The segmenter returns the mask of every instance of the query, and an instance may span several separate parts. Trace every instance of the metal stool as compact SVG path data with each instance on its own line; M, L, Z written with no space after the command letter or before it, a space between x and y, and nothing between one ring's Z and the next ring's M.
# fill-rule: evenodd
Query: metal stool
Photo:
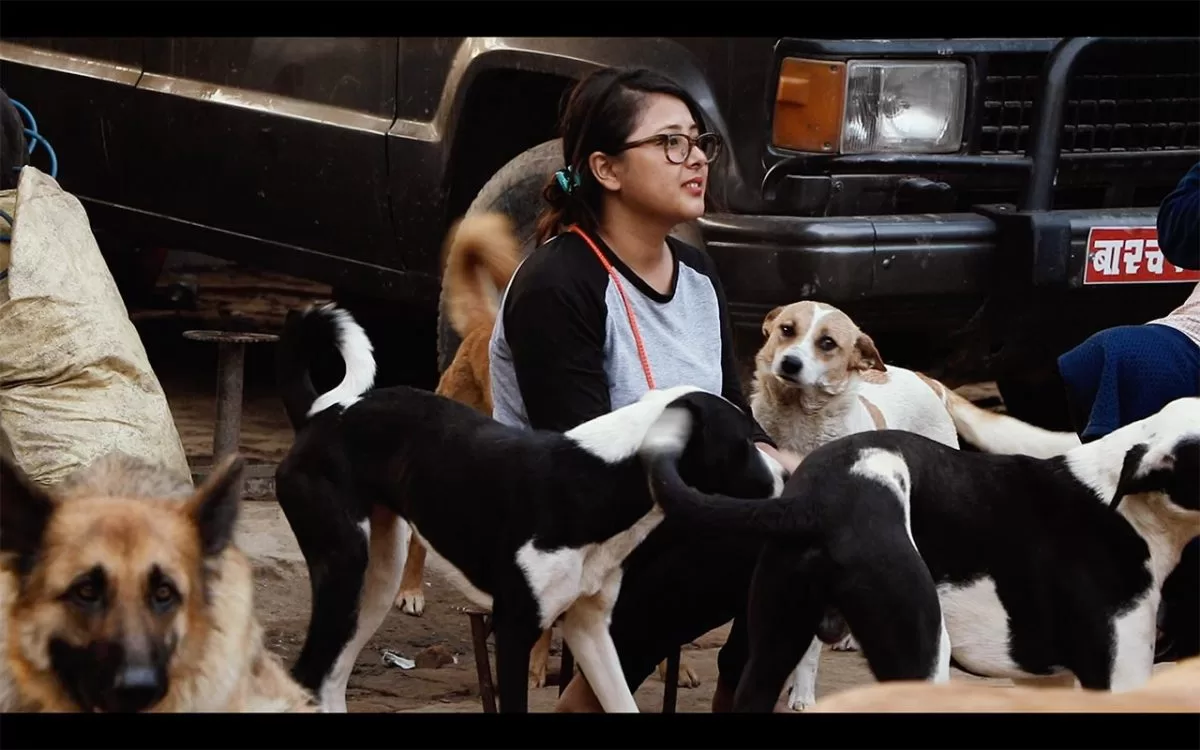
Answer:
M274 342L280 337L273 334L218 331L214 330L189 330L182 333L186 339L218 344L217 406L214 432L211 468L223 457L238 450L240 439L244 376L245 348L247 344Z
M485 713L497 713L494 682L487 650L487 639L492 631L492 622L490 613L479 609L462 607L458 609L469 616L481 700ZM675 713L676 709L680 660L680 650L668 657L665 679L662 713ZM568 646L564 642L562 646L561 664L558 682L558 693L560 697L574 674L574 661Z

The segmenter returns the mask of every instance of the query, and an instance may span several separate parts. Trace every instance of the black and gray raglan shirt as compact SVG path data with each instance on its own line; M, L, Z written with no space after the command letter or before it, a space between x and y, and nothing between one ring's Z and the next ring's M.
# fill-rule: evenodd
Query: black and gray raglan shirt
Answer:
M566 232L535 249L519 267L504 294L490 344L490 372L494 419L512 426L567 431L582 423L638 400L648 388L625 306L612 278L583 238ZM725 298L713 260L705 252L673 238L667 238L676 266L668 294L657 293L625 265L599 238L593 238L618 273L637 322L657 388L691 385L724 396L750 415L741 387ZM757 423L754 440L775 445Z

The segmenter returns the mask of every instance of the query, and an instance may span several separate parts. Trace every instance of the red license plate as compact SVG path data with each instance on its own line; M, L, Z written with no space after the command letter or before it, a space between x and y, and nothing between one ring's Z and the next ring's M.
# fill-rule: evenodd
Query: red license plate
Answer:
M1087 242L1087 258L1084 275L1084 284L1124 284L1190 282L1200 281L1200 270L1180 269L1165 258L1158 246L1156 226L1144 227L1094 227L1090 229Z

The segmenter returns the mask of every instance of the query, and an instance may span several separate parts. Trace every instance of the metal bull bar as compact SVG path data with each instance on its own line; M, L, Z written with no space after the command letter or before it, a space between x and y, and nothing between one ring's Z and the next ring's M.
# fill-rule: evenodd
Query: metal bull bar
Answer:
M1077 37L1062 39L1048 55L1044 68L1042 94L1035 103L1034 120L1025 156L1030 165L1028 181L1018 209L1023 212L1052 210L1054 188L1061 154L1060 147L1066 106L1073 74L1078 65L1098 49L1121 47L1135 49L1153 45L1183 47L1196 44L1195 38L1181 37L1158 38L1118 37Z

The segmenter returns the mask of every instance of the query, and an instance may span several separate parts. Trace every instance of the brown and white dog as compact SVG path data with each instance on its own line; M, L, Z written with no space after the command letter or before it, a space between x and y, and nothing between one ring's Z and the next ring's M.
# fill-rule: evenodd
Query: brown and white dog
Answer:
M765 317L762 328L765 339L756 356L750 406L757 421L782 449L803 457L827 442L855 433L886 429L898 429L914 432L955 448L960 446L954 421L949 410L952 391L937 381L912 370L885 364L872 339L844 312L833 305L809 300L774 308ZM789 682L788 707L794 710L813 706L820 641L815 640ZM852 635L847 634L833 645L834 650L858 650ZM959 396L964 414L977 407Z
M979 407L944 384L919 372L884 363L871 338L844 312L826 303L803 301L775 308L764 318L763 331L766 340L758 352L750 404L756 419L782 448L803 456L822 444L849 434L878 429L900 429L917 433L954 447L960 447L959 436L983 452L1026 455L1044 458L1060 455L1081 444L1076 433L1051 431Z
M803 456L827 442L853 433L883 429L904 429L958 448L958 436L947 406L949 389L925 375L893 365L885 365L871 338L859 328L847 314L830 304L802 301L773 309L762 322L766 340L757 354L750 406L756 419L781 448Z

